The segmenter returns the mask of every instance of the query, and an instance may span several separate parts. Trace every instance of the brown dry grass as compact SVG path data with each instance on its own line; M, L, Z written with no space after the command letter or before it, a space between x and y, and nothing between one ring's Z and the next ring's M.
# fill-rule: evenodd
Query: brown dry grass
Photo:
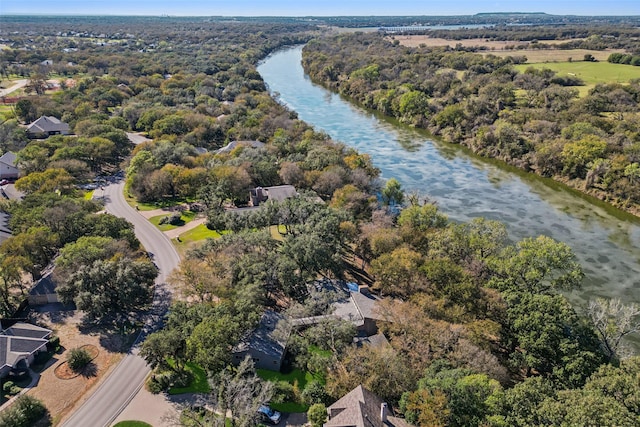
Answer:
M37 319L38 323L54 330L55 335L59 336L64 350L61 354L56 354L45 370L41 373L41 377L37 386L27 393L41 400L46 406L50 412L55 426L66 416L70 414L72 408L79 402L88 397L88 392L104 379L106 373L122 359L122 354L106 350L102 344L101 336L97 332L81 333L78 327L81 319L81 314L77 312L69 312L73 315L67 317L52 315L48 313L38 314ZM95 365L95 375L80 375L70 379L63 379L57 378L54 371L61 364L66 361L69 350L85 345L92 345L98 349L99 353L92 363Z
M600 61L606 61L610 54L616 52L625 52L622 50L606 50L600 51L580 49L507 49L508 46L529 45L529 42L515 41L494 41L483 39L452 40L440 38L434 38L424 35L398 35L391 38L399 41L401 45L412 47L423 45L430 47L444 46L455 47L458 43L465 47L487 47L486 51L479 51L479 53L490 54L498 56L526 56L528 63L550 62L567 61L570 56L574 60L582 60L585 54L590 54ZM540 42L546 44L555 45L567 42L567 40L551 40Z

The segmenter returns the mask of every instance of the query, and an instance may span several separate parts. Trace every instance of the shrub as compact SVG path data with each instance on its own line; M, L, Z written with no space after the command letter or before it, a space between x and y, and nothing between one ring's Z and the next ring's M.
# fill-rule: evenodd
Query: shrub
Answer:
M327 418L327 410L324 404L313 404L309 409L307 413L308 420L312 427L322 427L325 422Z
M316 404L321 403L326 404L329 400L329 396L326 391L324 386L320 382L316 381L310 381L302 392L301 397L303 403L310 406Z
M14 404L0 413L0 426L7 427L28 427L33 425L47 414L47 409L39 400L27 395L18 397Z
M58 336L54 336L50 338L48 344L48 348L52 351L56 352L59 351L60 347L60 339Z
M67 359L68 366L75 372L79 372L86 366L91 362L92 358L88 351L82 348L76 348L71 350L69 355Z
M14 383L13 381L6 381L3 385L3 391L5 394L12 395L17 394L20 390Z
M285 381L279 381L275 383L274 394L272 400L273 404L274 403L296 402L296 394L293 385Z
M168 221L169 221L169 224L174 225L180 225L182 221L181 219L181 215L179 212L171 215Z

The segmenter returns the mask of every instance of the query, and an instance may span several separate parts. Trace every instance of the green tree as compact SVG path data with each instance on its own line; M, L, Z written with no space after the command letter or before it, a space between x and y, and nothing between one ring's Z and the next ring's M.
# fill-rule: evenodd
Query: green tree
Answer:
M146 260L132 260L128 258L121 258L112 260L98 260L78 268L76 272L72 273L67 281L58 287L58 293L62 301L66 303L73 302L92 319L101 320L128 314L146 307L151 301L153 284L158 272L154 264Z
M309 407L307 414L307 418L312 427L322 427L326 421L328 416L327 414L327 410L325 405L321 403L316 403Z
M402 189L401 185L397 179L391 177L386 183L381 193L382 197L383 204L386 206L393 205L401 205L404 200L404 192Z
M493 286L502 291L510 290L535 293L548 293L554 290L572 290L580 287L584 274L570 247L564 243L558 242L547 236L539 236L535 238L525 238L514 245L506 248L497 255L490 257L487 261L493 276L489 282L489 286Z

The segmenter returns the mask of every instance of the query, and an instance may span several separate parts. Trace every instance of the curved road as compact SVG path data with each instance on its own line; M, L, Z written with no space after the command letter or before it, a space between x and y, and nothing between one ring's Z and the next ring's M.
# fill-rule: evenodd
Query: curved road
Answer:
M104 381L67 421L61 424L65 427L94 427L109 426L112 422L128 404L142 386L145 378L150 371L145 361L138 354L138 345L148 333L154 330L160 323L167 310L171 296L165 285L166 278L170 272L178 266L180 258L170 240L159 230L126 203L123 193L124 184L120 182L106 186L104 190L105 210L114 215L125 218L135 226L135 233L146 250L154 254L154 261L161 271L156 281L156 290L154 297L153 308L144 328L131 350Z

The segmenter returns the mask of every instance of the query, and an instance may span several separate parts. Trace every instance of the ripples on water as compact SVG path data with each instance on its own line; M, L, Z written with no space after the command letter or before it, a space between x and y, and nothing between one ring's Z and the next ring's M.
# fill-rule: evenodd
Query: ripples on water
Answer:
M396 177L407 191L415 190L436 202L444 213L454 220L463 221L480 216L505 222L512 240L544 234L569 244L581 262L587 276L582 290L567 296L575 303L582 304L596 296L619 297L626 301L640 302L640 221L541 178L521 173L507 167L479 158L456 146L434 141L424 132L392 122L373 113L357 107L318 85L314 85L304 73L301 64L301 46L274 53L257 68L272 93L277 93L280 101L298 113L299 118L325 132L333 138L370 155L384 178Z

